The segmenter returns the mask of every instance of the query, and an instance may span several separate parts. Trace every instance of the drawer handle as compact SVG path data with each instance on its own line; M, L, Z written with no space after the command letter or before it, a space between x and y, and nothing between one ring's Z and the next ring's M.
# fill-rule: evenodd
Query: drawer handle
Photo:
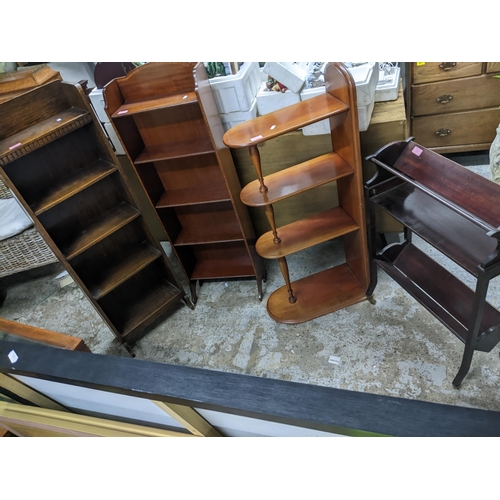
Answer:
M442 62L439 66L442 70L447 71L451 70L452 69L456 66L457 63L455 62Z
M450 134L451 134L451 130L449 129L442 128L438 130L435 133L437 136L444 137Z
M453 95L445 95L447 94L439 96L436 100L438 104L439 103L442 104L446 104L448 103L453 99Z

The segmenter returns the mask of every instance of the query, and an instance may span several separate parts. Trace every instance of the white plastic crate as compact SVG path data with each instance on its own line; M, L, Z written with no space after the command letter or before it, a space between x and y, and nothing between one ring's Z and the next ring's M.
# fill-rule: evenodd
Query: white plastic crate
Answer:
M266 62L263 68L263 72L267 74L285 86L294 93L299 93L304 85L307 74L308 64L307 62Z
M400 68L395 66L393 74L386 74L382 71L379 72L379 80L375 92L375 102L380 102L396 100L398 97L399 86L400 76Z
M266 82L263 82L257 95L257 106L259 115L264 115L296 103L300 102L300 95L289 90L285 92L269 91L266 86Z
M257 117L257 99L254 99L252 104L250 110L230 113L224 114L220 114L220 116L224 131L225 132L236 125Z
M249 111L251 108L261 84L261 73L257 62L244 62L236 75L230 75L223 77L216 77L209 80L212 91L219 113L224 114Z
M348 69L352 76L356 85L359 131L362 132L367 130L370 122L374 106L375 91L378 80L378 63L369 63ZM302 129L303 135L313 135L330 134L329 120L327 119L305 127ZM325 87L316 87L318 88L304 89L300 94L301 100L306 100L325 92Z

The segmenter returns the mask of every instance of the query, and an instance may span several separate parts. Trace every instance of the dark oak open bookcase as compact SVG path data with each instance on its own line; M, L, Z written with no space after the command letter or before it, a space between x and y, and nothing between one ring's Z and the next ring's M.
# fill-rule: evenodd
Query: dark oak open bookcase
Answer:
M114 80L105 86L104 94L108 116L164 229L189 283L193 302L197 300L196 281L236 278L256 278L259 298L262 299L262 282L265 278L264 263L255 250L255 235L248 211L239 198L241 188L230 151L222 142L223 128L203 63L148 63L135 69L125 76Z
M274 320L284 323L300 323L364 300L369 282L369 267L366 234L363 189L355 83L345 66L340 63L329 63L325 71L326 92L316 97L287 107L235 126L224 134L224 143L231 148L248 148L258 179L246 185L241 192L241 199L247 206L264 208L272 230L259 237L256 246L257 252L264 258L278 260L286 285L273 292L267 303L267 311ZM258 145L323 119L330 119L332 152L269 175L264 176ZM328 183L332 184L332 197L337 189L339 206L278 228L275 223L273 203ZM291 283L286 256L335 238L342 238L345 252L345 262Z
M145 333L149 325L182 300L192 308L191 303L177 282L162 247L154 241L122 174L120 166L92 111L87 97L79 85L57 81L33 90L0 105L0 173L6 184L15 194L54 253L86 295L113 333L131 353L131 346Z
M454 387L459 387L470 368L474 350L490 352L500 340L500 312L486 301L489 281L500 273L500 212L498 205L500 198L500 186L443 156L409 140L389 144L370 157L377 167L377 172L366 184L370 218L372 276L371 293L377 285L377 264L465 344L462 364L453 382ZM404 224L404 241L386 246L379 254L375 250L375 236L374 214L377 205ZM416 234L477 279L474 291L412 243L412 233Z

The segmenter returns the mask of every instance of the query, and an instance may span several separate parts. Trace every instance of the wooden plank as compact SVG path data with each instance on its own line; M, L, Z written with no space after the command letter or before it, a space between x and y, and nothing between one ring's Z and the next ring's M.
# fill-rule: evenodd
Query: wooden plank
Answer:
M272 293L267 302L267 309L270 316L280 323L297 324L325 315L367 299L365 292L346 264L341 265L306 277L291 283L296 302L292 304L288 301L288 296L287 286L283 286Z
M67 259L70 260L106 237L141 215L136 209L125 203L123 203L107 212L97 221L91 225L74 241L64 250Z
M152 262L161 256L161 252L150 245L144 242L141 246L126 259L110 269L103 270L102 282L95 286L88 289L97 301L98 300L124 282L132 276L136 274Z
M0 141L0 164L5 164L12 160L25 154L73 130L82 126L91 121L90 113L85 110L76 107L72 107L27 128L19 132Z
M333 116L345 113L349 110L349 106L329 94L325 93L310 99L256 118L250 124L247 122L234 126L224 134L224 143L231 148L238 148L254 146L273 138L278 137L302 127Z
M35 341L62 348L64 349L90 352L84 341L80 338L40 328L0 318L0 330L6 333L15 335Z
M109 175L117 170L116 166L104 160L100 159L94 162L87 167L81 169L74 175L69 178L65 179L59 184L53 187L50 192L32 206L33 210L37 216L57 205Z
M112 115L112 118L119 118L124 116L128 116L140 113L149 112L158 110L174 106L189 104L197 101L196 92L187 92L183 94L168 95L163 97L141 101L130 102L126 102L119 107Z
M152 402L186 428L193 434L197 436L210 437L222 437L220 433L193 409L186 406L152 400Z
M418 189L408 184L402 184L371 198L370 202L379 206L459 265L475 276L478 277L478 265L487 260L488 256L492 254L497 245L497 240L486 235L484 230Z
M248 206L257 207L265 206L285 199L303 192L333 181L348 175L353 175L353 169L341 158L335 153L328 153L289 168L264 177L264 181L268 190L263 192L259 191L260 180L252 181L244 187L240 195L243 202Z
M9 428L18 429L23 436L55 436L88 437L94 436L103 437L194 437L193 435L179 432L160 429L117 421L43 408L37 408L16 404L0 402L0 423Z
M269 259L277 259L305 249L318 244L344 235L354 231L358 231L359 227L341 206L329 210L304 219L299 220L282 227L277 230L281 243L277 244L273 242L274 236L271 230L259 238L256 245L257 252L262 256Z
M156 145L147 146L134 161L135 164L139 164L184 157L213 153L214 149L209 137L205 136L197 139L191 139L184 141L179 141L174 144Z
M500 211L491 209L496 206L500 196L500 186L493 182L439 154L422 147L411 140L393 167L458 206L466 210L494 227L500 226Z
M228 193L227 186L223 183L218 183L216 184L210 184L204 187L200 187L173 189L169 189L164 192L156 204L156 208L162 208L209 203L215 203L223 201L231 201Z

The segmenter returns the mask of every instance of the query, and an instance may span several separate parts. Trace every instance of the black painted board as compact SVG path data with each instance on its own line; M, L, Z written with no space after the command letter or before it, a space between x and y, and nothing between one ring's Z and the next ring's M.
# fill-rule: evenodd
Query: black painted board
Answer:
M196 368L163 364L140 360L69 351L43 346L0 341L0 372L36 377L57 382L180 404L330 432L353 429L392 436L500 436L500 412L489 411L358 392ZM15 365L10 362L8 354L14 348L19 358Z

